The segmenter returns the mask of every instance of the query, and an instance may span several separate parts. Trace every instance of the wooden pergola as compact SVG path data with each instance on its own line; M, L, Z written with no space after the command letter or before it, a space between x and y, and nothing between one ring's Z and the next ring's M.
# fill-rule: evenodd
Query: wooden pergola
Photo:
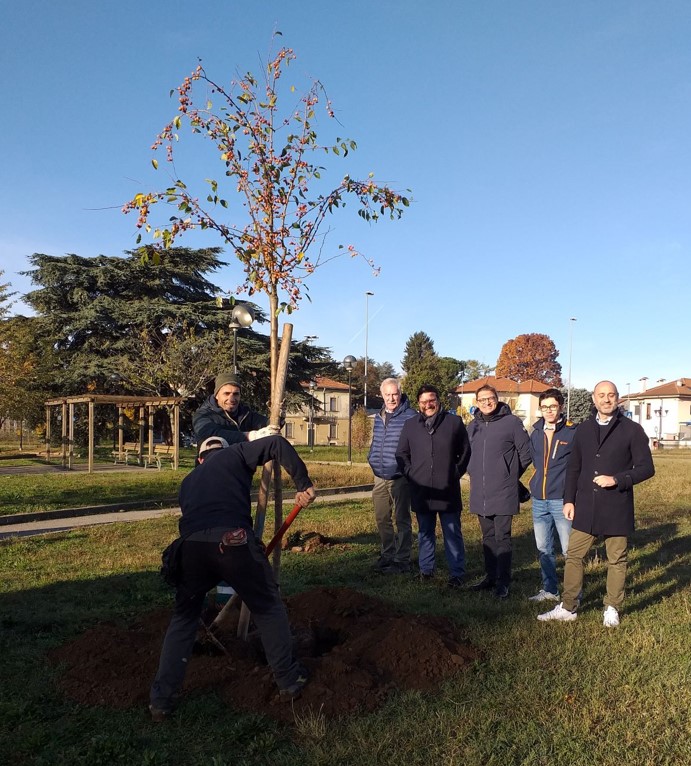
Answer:
M50 459L50 439L51 435L50 418L50 407L61 407L62 421L61 457L63 467L71 469L74 458L74 405L79 404L88 404L88 473L93 472L94 462L94 413L96 405L110 405L118 407L118 449L122 453L124 442L124 408L137 408L139 415L139 444L143 446L148 424L148 458L146 463L150 464L154 455L153 428L154 412L158 407L173 406L172 430L173 440L173 468L177 470L179 463L179 420L181 397L150 397L115 395L85 394L46 400L46 432L45 437L46 459Z

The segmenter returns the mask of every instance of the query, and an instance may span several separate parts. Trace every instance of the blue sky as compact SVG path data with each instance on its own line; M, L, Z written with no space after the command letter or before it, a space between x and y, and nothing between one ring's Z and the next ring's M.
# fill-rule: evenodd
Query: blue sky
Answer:
M399 366L407 338L418 329L429 333L439 354L495 363L503 342L524 332L545 332L555 341L566 378L572 332L572 384L590 388L600 378L613 378L622 392L638 390L638 380L690 376L691 227L691 4L685 1L449 0L344 3L211 0L197 6L164 3L25 0L3 5L0 33L0 84L3 106L0 128L0 266L16 291L31 289L21 272L30 253L116 255L135 247L134 218L119 213L120 204L138 192L161 187L161 177L150 168L152 139L176 111L168 94L201 59L213 78L228 81L237 70L260 70L275 28L298 56L289 71L299 91L314 77L325 83L340 123L338 133L357 140L359 150L345 161L328 157L327 170L335 185L345 172L412 189L413 203L401 221L367 226L351 209L335 220L325 249L352 243L382 267L376 278L364 264L341 258L311 277L310 297L291 318L295 337L314 335L339 358L365 351L365 291L369 291L369 357ZM214 280L230 291L243 277L233 264ZM179 146L194 165L198 140L184 135ZM199 154L199 178L216 174L217 166ZM220 243L192 237L189 246Z

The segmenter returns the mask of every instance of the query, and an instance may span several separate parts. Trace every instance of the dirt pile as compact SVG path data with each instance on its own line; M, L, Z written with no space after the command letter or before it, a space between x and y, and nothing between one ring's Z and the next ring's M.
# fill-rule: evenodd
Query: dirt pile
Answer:
M295 637L295 652L311 673L311 682L295 705L295 713L321 709L325 716L334 717L372 710L381 705L392 690L432 690L444 680L464 669L479 656L477 651L464 642L457 628L448 619L397 613L381 601L346 588L326 588L298 594L286 601ZM53 661L64 665L60 683L67 696L80 703L125 708L147 704L148 686L156 671L161 642L170 617L170 610L160 610L147 614L127 629L103 622L50 654ZM200 635L199 651L190 663L185 684L185 693L212 688L233 707L261 713L280 720L293 721L291 706L279 700L271 673L260 656L258 640L243 642L235 638L235 624L231 623L220 637L230 655L222 655Z

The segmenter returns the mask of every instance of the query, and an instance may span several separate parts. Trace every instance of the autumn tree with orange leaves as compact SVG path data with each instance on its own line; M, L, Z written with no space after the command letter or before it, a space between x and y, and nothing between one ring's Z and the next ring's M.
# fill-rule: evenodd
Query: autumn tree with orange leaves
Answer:
M561 365L556 361L559 353L550 337L544 334L536 333L529 333L520 335L504 343L497 361L496 372L496 377L505 377L518 382L533 379L558 388L562 386L561 371Z
M326 251L324 221L350 198L356 202L358 215L366 221L377 221L380 217L399 218L410 200L372 178L360 182L347 175L330 191L321 177L324 168L316 160L318 154L345 156L357 147L353 140L338 138L333 145L320 145L315 128L316 109L321 100L327 117L334 118L332 106L320 81L314 81L302 97L295 96L295 87L279 87L284 70L296 57L290 48L282 48L270 61L260 83L250 72L226 86L212 79L201 64L177 87L178 102L177 115L164 127L152 147L155 152L164 148L172 182L164 190L139 193L122 207L124 213L137 213L138 243L147 235L151 243L142 247L143 257L165 257L165 250L189 230L214 230L242 263L246 279L235 292L263 293L268 297L271 326L271 385L273 396L278 356L278 314L296 309L306 290L303 282L317 267L340 254L360 255L353 245L342 243L332 250ZM195 193L187 180L178 177L174 157L184 126L213 144L222 168L219 176L205 178L202 194ZM287 104L281 117L278 100Z

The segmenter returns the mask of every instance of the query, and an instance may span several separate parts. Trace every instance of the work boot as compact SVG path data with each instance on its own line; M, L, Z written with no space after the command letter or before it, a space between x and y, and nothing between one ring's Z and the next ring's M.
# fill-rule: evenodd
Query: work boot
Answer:
M447 587L451 589L457 589L463 587L463 581L462 577L458 576L450 576L447 582Z
M391 559L384 558L380 556L374 564L373 563L372 569L376 572L382 574L386 574L395 572L395 566L393 560Z
M296 680L288 686L279 690L279 696L281 700L290 701L295 700L300 698L302 691L309 681L309 674L306 668L301 665Z
M164 722L170 718L171 711L161 709L156 707L152 705L149 705L149 712L150 712L152 721L156 723L160 723Z
M491 590L495 588L495 582L486 576L483 579L470 586L470 590L479 591L487 590Z

